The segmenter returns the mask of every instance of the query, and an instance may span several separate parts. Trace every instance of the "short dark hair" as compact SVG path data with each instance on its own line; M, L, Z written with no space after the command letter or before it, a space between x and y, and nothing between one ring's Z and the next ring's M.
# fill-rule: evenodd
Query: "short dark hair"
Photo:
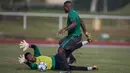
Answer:
M71 1L67 1L63 3L65 4L63 5L68 4L72 4L72 2Z
M25 58L26 59L27 59L27 55L32 54L29 52L27 52L24 54Z

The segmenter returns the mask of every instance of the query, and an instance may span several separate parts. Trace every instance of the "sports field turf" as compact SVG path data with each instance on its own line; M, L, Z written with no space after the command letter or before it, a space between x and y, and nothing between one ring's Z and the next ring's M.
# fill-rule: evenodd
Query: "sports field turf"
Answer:
M73 71L73 73L130 73L130 48L106 48L100 47L102 48L81 48L81 49L74 52L75 55L77 59L77 63L74 65L85 66L89 66L96 65L100 68L99 69L98 71L90 71L86 72L82 71ZM20 65L17 60L17 57L22 53L21 50L20 50L18 45L0 45L0 72L3 73L41 73L40 71L36 70L31 70L25 65L20 64L22 65ZM40 46L41 50L40 48L42 54L45 55L46 55L50 56L55 54L55 51L57 47L50 47ZM59 73L59 71L46 71L48 72L43 72L46 73ZM30 49L28 51L34 52Z

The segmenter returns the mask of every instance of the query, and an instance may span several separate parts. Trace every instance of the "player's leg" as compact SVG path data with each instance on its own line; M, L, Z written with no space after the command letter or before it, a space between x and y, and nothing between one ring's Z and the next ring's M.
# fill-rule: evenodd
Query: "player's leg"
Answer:
M68 36L66 36L59 41L59 45L60 45L65 42L68 38ZM55 51L58 53L64 52L65 51L61 46Z
M60 41L59 39L59 45L61 45L64 41L68 39L68 36L63 37Z
M60 46L57 51L59 53L66 51L69 49L73 48L71 47L73 46L82 39L80 38L82 37L78 37L77 40L75 36L75 38L72 36L66 36L60 40L59 43Z
M79 42L74 45L73 48L70 49L66 51L65 50L67 58L69 63L72 64L74 62L76 62L76 60L74 56L72 54L73 50L74 52L75 50L80 48L88 43L88 41L81 41L83 42ZM68 56L69 56L69 57L68 58Z
M55 70L63 70L60 72L67 73L71 73L71 70L77 70L88 71L93 70L97 70L99 69L95 66L88 67L78 66L72 66L67 63L67 59L66 58L65 53L58 53L55 57L56 64L55 65Z
M80 42L76 43L76 44L74 48L76 49L80 48L85 45L89 43L88 41L84 41Z
M63 53L61 52L66 53L65 50L66 52L66 47L67 45L66 44L70 41L70 37L68 36L66 36L60 40L59 43L60 46L57 50L58 53Z
M84 41L76 43L70 51L67 52L71 53L77 49L78 49L85 45L89 43L88 41Z
M61 52L63 53L60 53L56 54L55 59L56 63L55 66L55 70L61 70L61 71L66 73L70 73L70 68L68 63L67 62L67 61L65 53Z
M99 69L95 66L86 67L82 66L71 66L70 64L70 70L76 70L89 71L93 70L97 70Z
M69 60L68 60L70 64L71 64L76 61L76 60L72 54L73 53L70 53L68 52L74 48L74 45L77 45L75 44L81 40L81 36L69 36L66 41L65 41L61 44L61 48L62 46L65 50L65 52L67 59L69 56Z
M68 62L73 63L75 60L76 62L76 60L72 54L69 54L68 56L67 52L66 51L68 50L66 50L61 46L60 46L57 51L58 53L62 53L62 52L66 54L67 58L69 56L70 55L71 58L71 61L69 57ZM65 43L66 41L66 39L67 41L69 37L67 36L65 37L59 41L59 45L61 45Z
M82 44L86 41L84 41L80 43L79 41L81 41L81 37L83 36L67 36L65 37L59 41L60 47L58 49L58 53L61 52L65 52L66 56L67 57L70 64L71 64L76 61L76 60L72 54L72 52L78 48L79 48L84 45ZM78 44L78 42L79 42L79 43ZM69 57L69 58L68 59L68 57Z
M60 47L61 47L66 50L72 49L74 45L80 41L81 41L81 36L68 36L63 40L65 41L62 41L61 45L60 43Z
M76 63L76 59L72 53L68 56L70 57L67 57L67 62L70 64L74 63L75 61Z
M66 51L67 56L66 54L67 58L69 56L71 56L72 52L75 51L75 50L80 48L88 43L88 41L81 41L83 42L79 42L75 44L72 48Z

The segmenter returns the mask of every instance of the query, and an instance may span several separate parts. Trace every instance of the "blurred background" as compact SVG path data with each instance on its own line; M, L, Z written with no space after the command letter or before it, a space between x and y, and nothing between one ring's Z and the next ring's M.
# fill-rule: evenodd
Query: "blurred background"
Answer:
M64 35L59 35L61 36L56 35L56 34L61 28L65 26L67 21L66 18L67 15L64 12L63 7L63 3L67 0L0 0L0 38L1 40L12 39L23 39L48 40L50 41L57 40L61 39ZM130 0L69 0L73 2L74 9L80 14L80 16L84 21L86 25L87 30L91 33L95 43L96 41L115 42L130 42L130 9L129 11L130 5Z

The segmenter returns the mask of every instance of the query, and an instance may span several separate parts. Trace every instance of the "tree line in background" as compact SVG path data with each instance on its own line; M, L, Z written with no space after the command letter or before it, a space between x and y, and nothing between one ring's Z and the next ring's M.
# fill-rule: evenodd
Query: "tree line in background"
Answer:
M105 10L110 11L115 10L121 8L130 3L130 0L73 0L74 2L75 8L82 10L91 11L92 6L95 6L95 11L104 11Z
M99 11L97 12L102 11L110 11L118 9L125 6L126 5L130 3L130 0L73 0L74 6L76 9L87 11L94 11L92 12ZM62 6L54 6L50 7L45 5L45 0L41 2L43 2L41 6L41 4L40 0L39 1L40 4L36 3L34 6L31 1L36 1L34 0L0 0L0 10L13 11L25 11L31 9L35 9L33 10L38 9L48 9L48 8L52 9L59 8L57 9L62 9Z

